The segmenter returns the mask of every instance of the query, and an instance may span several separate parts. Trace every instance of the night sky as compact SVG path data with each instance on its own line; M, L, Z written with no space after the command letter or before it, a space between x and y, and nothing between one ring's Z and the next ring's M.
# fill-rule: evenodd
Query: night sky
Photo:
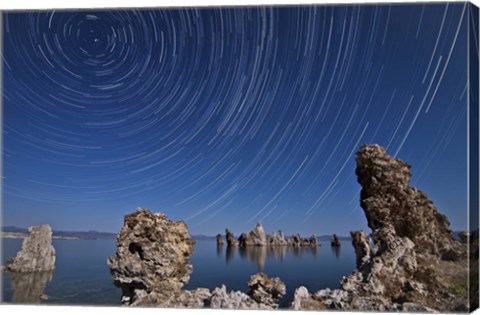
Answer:
M359 204L360 187L355 176L355 153L362 144L377 143L386 147L389 153L412 164L412 184L429 195L440 211L448 216L455 231L467 229L467 3L443 4L349 5L327 6L81 11L41 11L3 14L3 176L3 224L21 226L48 223L56 230L94 230L118 232L124 216L139 206L166 213L170 219L186 221L192 234L215 235L228 227L237 234L249 230L260 220L268 233L280 228L288 233L347 234L350 230L367 229L365 216Z

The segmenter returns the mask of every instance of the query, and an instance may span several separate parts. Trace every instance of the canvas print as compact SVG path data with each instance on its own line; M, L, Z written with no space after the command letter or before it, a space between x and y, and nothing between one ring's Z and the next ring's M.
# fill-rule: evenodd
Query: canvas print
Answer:
M166 8L5 11L1 13L2 89L2 177L1 304L90 305L140 307L336 311L470 312L478 308L478 8L468 2L419 3L333 4Z

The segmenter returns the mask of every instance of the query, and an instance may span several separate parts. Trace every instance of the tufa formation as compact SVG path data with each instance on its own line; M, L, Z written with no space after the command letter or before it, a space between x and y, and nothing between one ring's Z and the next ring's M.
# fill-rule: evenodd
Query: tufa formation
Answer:
M264 246L281 246L304 247L318 247L319 245L316 235L314 234L309 238L304 238L297 234L285 239L284 235L282 231L274 232L273 235L266 234L262 225L259 221L252 231L246 233L242 233L237 241L232 232L228 229L226 229L226 234L227 246L236 247ZM217 239L218 241L218 234Z
M7 260L7 271L24 273L27 272L44 272L53 271L55 268L55 263L56 253L54 248L52 245L52 230L50 225L45 225L33 226L28 229L29 234L23 241L21 250L17 253L16 257L12 257Z
M357 153L357 166L356 173L362 188L360 201L369 225L372 230L373 248L370 247L370 240L364 231L351 232L352 241L357 257L357 269L350 275L342 279L340 289L335 290L325 289L311 294L304 286L297 289L291 307L295 309L328 309L369 311L448 312L468 311L468 296L461 290L457 289L467 285L467 271L466 246L453 238L447 218L439 213L426 194L410 186L410 167L406 162L395 159L387 154L384 148L377 145L364 145Z
M193 268L189 261L194 251L194 241L189 234L186 224L182 221L176 222L171 221L163 214L154 214L149 210L138 208L135 213L126 215L124 219L124 224L117 238L117 253L108 259L108 264L115 284L122 289L122 301L125 305L138 306L154 306L182 308L200 308L206 306L213 308L248 309L278 309L278 302L285 293L285 284L277 278L273 279L262 273L253 275L248 283L251 291L247 294L237 291L228 291L224 285L211 291L206 288L198 288L194 290L181 290L188 281Z
M115 256L108 257L108 263L115 285L122 289L122 303L131 304L138 300L143 298L152 291L161 292L175 292L180 290L184 284L188 282L192 267L189 260L194 251L194 241L189 234L186 224L182 221L176 222L171 221L163 214L153 214L151 211L139 208L135 213L126 215L124 219L124 224L117 238L117 250Z

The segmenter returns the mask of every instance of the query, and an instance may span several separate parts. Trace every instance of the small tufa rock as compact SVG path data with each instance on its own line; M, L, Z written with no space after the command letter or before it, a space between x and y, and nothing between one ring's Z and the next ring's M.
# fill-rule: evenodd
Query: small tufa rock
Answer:
M248 295L240 291L232 291L228 292L225 285L218 287L213 290L209 303L209 307L217 309L245 309L268 310L278 309L278 302L286 292L285 284L278 278L271 278L263 273L257 273L251 277L248 283L247 283L251 290Z
M223 246L224 244L224 239L222 235L221 234L217 234L216 239L217 245L219 246Z
M229 247L237 247L239 245L239 241L235 239L235 238L232 232L228 229L225 230L227 245Z
M249 295L258 303L264 304L269 306L274 309L278 308L278 301L285 295L286 291L286 287L284 283L278 278L269 278L266 274L262 273L258 273L250 277L249 283L247 283L250 289Z
M7 270L13 272L28 272L51 271L55 269L55 250L52 244L52 230L50 225L41 225L37 226L33 226L28 228L29 234L23 241L21 250L17 254L16 256L7 260Z
M317 300L314 296L310 294L307 288L303 286L301 286L295 290L294 296L292 301L290 305L291 309L296 310L326 310L327 308L325 304L321 301Z
M333 234L331 241L331 246L335 247L339 247L341 246L341 242L339 238L335 235L337 234Z
M318 240L316 234L312 234L312 235L309 240L309 245L313 247L318 247L319 245Z

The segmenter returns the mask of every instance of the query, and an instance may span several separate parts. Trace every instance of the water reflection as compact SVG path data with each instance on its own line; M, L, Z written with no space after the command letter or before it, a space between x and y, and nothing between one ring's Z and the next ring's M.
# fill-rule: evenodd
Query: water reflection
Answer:
M250 260L254 262L260 270L263 270L265 266L267 258L272 258L276 261L282 262L288 254L298 257L305 255L310 255L317 258L318 252L318 247L303 247L281 246L252 246L240 247L226 246L225 258L227 263L233 260L236 252L238 252L238 254L242 260ZM223 247L218 245L217 246L217 254L221 252Z
M341 246L331 246L331 250L333 254L336 258L338 260L339 260L341 252Z
M226 251L225 257L226 259L226 263L227 263L233 260L234 256L235 248L232 246L227 246ZM218 246L217 248L217 253L218 251Z
M222 256L223 248L223 244L218 244L217 242L217 256L220 257Z
M10 273L11 285L13 292L12 302L18 304L36 304L40 303L41 299L45 297L44 292L46 284L52 280L53 271L49 271L47 272L16 273Z

